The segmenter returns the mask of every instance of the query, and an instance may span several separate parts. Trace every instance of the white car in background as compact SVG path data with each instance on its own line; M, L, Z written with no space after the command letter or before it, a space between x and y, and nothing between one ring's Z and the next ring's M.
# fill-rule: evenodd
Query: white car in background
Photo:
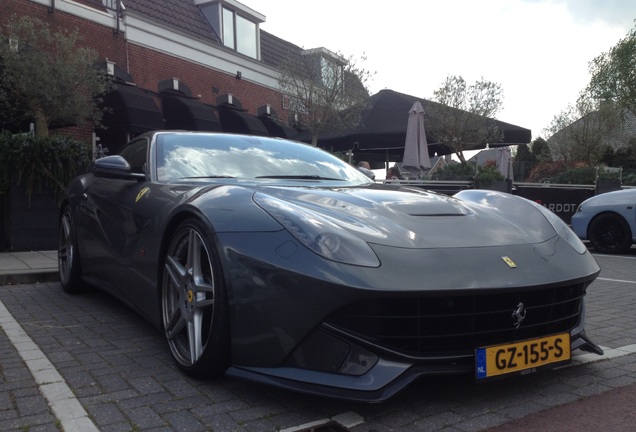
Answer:
M632 244L636 241L636 189L624 189L600 194L590 198L581 203L571 220L572 228L578 237L584 240L589 240L591 245L596 251L604 253L624 253L631 248Z

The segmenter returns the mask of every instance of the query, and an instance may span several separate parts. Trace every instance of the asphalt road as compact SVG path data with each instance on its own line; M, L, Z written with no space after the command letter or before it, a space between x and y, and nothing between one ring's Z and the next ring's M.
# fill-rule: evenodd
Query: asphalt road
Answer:
M440 377L419 381L389 401L379 404L361 404L307 396L228 378L206 381L190 380L175 368L161 334L140 317L111 297L98 291L76 296L65 295L57 282L0 287L0 416L0 430L7 431L122 431L299 431L303 430L367 432L400 431L609 430L634 430L636 399L636 247L624 256L594 255L602 268L600 275L587 292L587 334L607 351L603 357L575 352L575 362L566 368L477 385L471 377Z

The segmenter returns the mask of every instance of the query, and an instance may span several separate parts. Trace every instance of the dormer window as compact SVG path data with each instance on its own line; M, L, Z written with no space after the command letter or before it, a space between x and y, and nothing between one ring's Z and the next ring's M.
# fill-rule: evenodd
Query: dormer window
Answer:
M324 48L304 50L303 54L313 66L313 72L318 80L327 88L333 88L344 85L344 79L343 79L345 60L340 56Z
M195 4L199 5L204 15L212 27L222 40L223 45L251 58L260 59L260 39L259 24L265 21L265 17L249 8L234 0L195 0Z
M342 76L342 66L338 65L333 61L325 57L321 57L321 76L322 82L326 87L331 88L343 82L341 78Z
M243 54L253 58L257 58L257 49L256 24L244 18L228 8L223 8L223 42L226 47L233 49Z

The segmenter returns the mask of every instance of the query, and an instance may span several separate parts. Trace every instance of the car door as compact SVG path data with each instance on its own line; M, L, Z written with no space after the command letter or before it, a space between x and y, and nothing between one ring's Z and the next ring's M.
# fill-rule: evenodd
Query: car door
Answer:
M81 225L87 227L86 232L82 233L85 245L82 255L86 273L96 275L114 289L124 290L126 270L141 226L133 213L133 209L138 197L149 184L150 177L147 172L148 167L149 141L146 136L128 143L119 153L130 165L132 172L146 174L145 180L94 177L92 182L87 185L82 203L79 217L83 218Z

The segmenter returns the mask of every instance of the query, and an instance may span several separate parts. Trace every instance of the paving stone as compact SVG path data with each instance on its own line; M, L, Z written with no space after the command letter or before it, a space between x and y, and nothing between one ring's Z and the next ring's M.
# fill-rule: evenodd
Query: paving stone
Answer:
M205 424L209 426L211 430L216 431L231 431L236 432L249 431L242 425L238 425L234 419L230 417L227 413L225 413L205 418ZM297 425L301 423L296 423Z
M163 387L172 395L177 398L182 398L192 396L196 396L200 395L199 390L189 382L183 379L177 380L173 380L163 383Z
M163 392L166 390L151 377L145 377L137 379L131 379L127 382L141 394L149 394Z
M526 401L526 402L513 405L509 405L500 410L503 417L507 420L522 418L526 416L540 411L546 408L545 406L531 401Z
M272 411L269 407L252 407L247 409L239 410L231 412L230 415L239 424L243 424L254 421L259 419L268 418L272 415L277 413Z
M129 432L138 430L135 425L127 422L120 422L118 423L113 423L106 425L100 427L100 432Z
M162 418L163 417L150 407L145 406L130 410L129 414L132 422L139 428L143 430L151 428L162 427L167 427L166 421Z
M96 424L102 427L106 425L123 423L127 422L127 418L123 414L119 408L116 403L109 403L105 404L101 404L97 406L88 407L87 411L94 420L95 420Z
M394 398L382 404L362 404L314 397L227 378L207 381L192 380L179 371L172 360L162 334L121 303L98 291L72 297L63 293L58 283L4 287L0 288L0 299L62 375L89 414L99 426L99 431L123 431L158 432L179 430L272 431L352 412L363 417L364 423L350 428L352 432L421 431L476 431L575 405L580 401L626 388L636 383L636 354L479 385L470 377L442 377L422 379ZM0 430L16 430L28 426L30 430L58 430L46 404L38 400L39 392L28 369L4 334L0 330ZM636 288L598 280L591 286L588 293L587 332L594 341L610 348L636 344L636 317L632 312L636 307ZM21 418L19 407L34 414ZM33 423L26 426L25 419Z
M466 420L453 425L460 430L469 431L481 431L501 424L507 420L506 417L501 414L486 413L470 418Z
M192 412L196 413L198 417L214 417L220 414L229 414L236 411L245 409L247 406L244 401L236 400L232 400L228 401L220 402L216 403L212 403L193 408Z
M180 411L176 412L174 411L163 415L164 418L175 431L192 432L202 431L206 431L206 427L199 419L195 417L190 413L186 411Z

